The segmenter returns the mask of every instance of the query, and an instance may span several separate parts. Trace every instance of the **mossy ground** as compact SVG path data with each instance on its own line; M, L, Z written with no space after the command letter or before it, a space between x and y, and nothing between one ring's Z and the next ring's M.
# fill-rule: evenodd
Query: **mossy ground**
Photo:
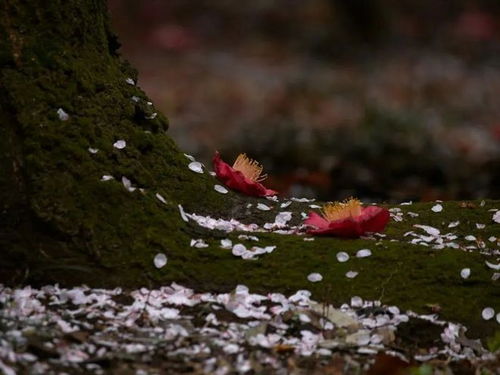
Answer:
M273 221L279 207L267 212L248 209L246 204L259 201L233 193L222 195L212 190L215 180L208 173L198 174L187 169L189 161L166 134L167 120L159 113L155 119L148 119L155 111L140 88L125 82L128 77L136 80L136 73L115 54L106 19L102 1L90 2L85 6L78 1L55 2L31 16L27 16L28 5L13 5L0 19L1 50L12 53L2 53L0 97L2 101L0 144L6 152L0 166L12 176L1 179L0 281L11 283L50 283L132 287L162 285L174 281L200 289L215 291L229 290L241 282L257 292L271 291L291 293L299 289L311 289L314 298L338 304L355 295L424 312L427 304L440 304L444 318L461 322L470 327L473 336L486 336L498 329L498 322L481 320L481 308L489 306L500 312L499 283L491 280L492 271L484 265L485 257L477 251L435 250L410 244L402 235L416 224L432 225L444 230L450 221L461 220L460 226L452 230L461 237L471 234L483 239L500 234L499 225L492 222L490 208L500 208L500 201L487 201L484 207L475 202L475 208L461 208L458 202L446 202L442 213L436 214L424 203L401 207L404 211L411 210L421 216L388 225L387 237L381 241L318 238L313 242L304 242L300 235L259 234L261 245L277 245L277 250L254 261L245 261L218 247L218 242L226 234L207 230L181 220L177 207L179 203L189 212L258 223ZM341 250L353 255L360 248L371 248L373 256L363 259L352 258L348 263L338 263L334 255ZM168 255L169 263L159 271L153 265L153 256L160 251ZM293 203L287 210L293 211L295 223L300 220L300 213L309 211L307 204ZM208 249L197 249L189 246L190 238L203 238L211 245ZM310 272L319 272L325 277L321 283L312 284L305 279ZM128 192L121 183L122 176L128 177L139 190ZM462 280L458 274L464 266L472 269L471 279ZM116 150L112 144L119 139L127 140L127 148ZM61 121L56 114L60 107L70 115L68 121ZM344 273L351 269L361 272L355 279L347 279ZM20 168L7 168L13 156L19 159ZM11 201L15 191L22 195L22 204ZM56 22L65 27L45 27L44 22ZM168 201L165 205L154 196L158 192ZM101 181L102 175L113 175L115 180ZM486 229L478 230L475 223L487 223ZM95 155L89 152L88 147L100 149ZM236 232L227 237L237 240Z

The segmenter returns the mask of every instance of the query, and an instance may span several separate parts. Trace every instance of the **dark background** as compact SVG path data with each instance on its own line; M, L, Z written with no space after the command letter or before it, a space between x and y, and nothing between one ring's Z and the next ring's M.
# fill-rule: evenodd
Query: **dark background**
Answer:
M496 0L471 1L459 0L261 0L247 1L225 0L109 0L114 27L123 45L122 52L140 72L139 84L170 119L170 133L182 149L207 163L217 148L230 163L240 151L262 162L269 177L265 184L288 195L312 196L328 200L341 199L354 195L366 200L408 200L500 198L500 2Z

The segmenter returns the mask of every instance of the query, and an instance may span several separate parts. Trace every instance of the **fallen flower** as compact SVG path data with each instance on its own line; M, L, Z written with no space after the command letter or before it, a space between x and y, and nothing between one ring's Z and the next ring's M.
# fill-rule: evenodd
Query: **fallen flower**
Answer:
M390 218L389 210L375 206L370 206L363 208L359 200L352 198L344 202L329 203L323 207L321 216L314 212L310 213L304 224L317 229L309 229L307 233L319 235L332 235L342 237L356 238L368 232L379 232L383 231Z
M262 175L263 167L255 161L250 159L244 154L240 154L237 158L232 167L220 159L220 155L217 151L213 158L213 162L214 170L218 179L231 189L238 191L251 196L269 196L278 194L273 190L265 188L261 183L266 177L266 175Z

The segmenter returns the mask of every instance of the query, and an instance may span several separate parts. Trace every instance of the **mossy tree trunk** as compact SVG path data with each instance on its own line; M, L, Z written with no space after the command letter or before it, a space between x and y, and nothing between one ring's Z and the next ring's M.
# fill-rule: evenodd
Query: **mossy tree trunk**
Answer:
M137 81L136 72L117 54L118 42L110 30L106 2L102 0L57 0L34 2L23 0L3 0L0 5L0 240L0 282L47 282L107 284L145 284L150 277L144 269L143 259L151 260L154 253L184 247L187 236L177 210L177 203L193 207L194 202L206 209L227 206L213 191L210 175L196 175L185 168L188 161L166 134L168 126L166 118L155 110L143 92L132 83ZM122 183L122 177L127 177L138 190L127 192ZM113 143L120 139L126 140L127 146L121 150L114 148ZM114 181L101 181L102 175L114 176ZM168 201L165 205L154 196L160 194Z

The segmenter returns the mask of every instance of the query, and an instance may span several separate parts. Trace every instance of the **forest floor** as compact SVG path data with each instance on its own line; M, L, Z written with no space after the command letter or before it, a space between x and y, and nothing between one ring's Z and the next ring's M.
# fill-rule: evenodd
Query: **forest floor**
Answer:
M193 282L177 280L184 285L198 285L194 290L173 282L156 289L93 289L85 286L64 288L57 285L11 288L2 286L0 290L0 369L7 375L18 373L117 373L122 374L201 373L230 374L234 373L351 374L499 374L500 308L498 294L499 270L498 201L405 203L390 208L391 220L385 233L353 240L304 236L300 214L320 206L305 199L277 200L259 200L228 220L217 219L182 211L189 223L189 233L199 235L190 244L199 257L193 259ZM178 254L158 254L151 259L150 268L168 276Z

